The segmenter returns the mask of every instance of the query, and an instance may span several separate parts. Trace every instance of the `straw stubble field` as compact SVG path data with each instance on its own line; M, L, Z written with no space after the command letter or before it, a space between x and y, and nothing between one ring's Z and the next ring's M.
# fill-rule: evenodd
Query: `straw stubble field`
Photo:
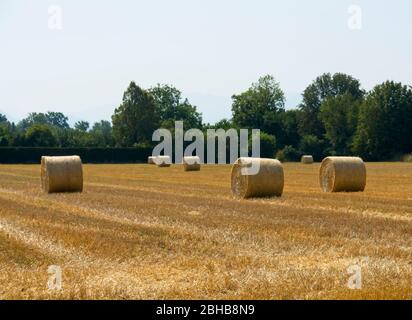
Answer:
M203 166L201 172L184 172L181 166L162 168L146 165L84 165L84 194L44 194L40 189L40 166L0 166L0 298L5 299L324 299L367 299L412 298L412 164L367 164L368 182L365 193L350 193L328 194L320 192L318 177L319 165L285 164L285 189L282 198L247 200L233 200L230 191L230 166ZM47 270L50 265L59 265L63 272L63 290L50 292L47 287L48 275ZM362 268L362 290L348 289L348 267L359 263Z

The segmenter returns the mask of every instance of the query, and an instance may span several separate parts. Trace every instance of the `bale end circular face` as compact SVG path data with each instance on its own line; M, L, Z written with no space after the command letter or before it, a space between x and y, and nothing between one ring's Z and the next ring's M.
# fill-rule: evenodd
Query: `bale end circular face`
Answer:
M333 192L334 189L335 173L333 162L328 160L324 160L321 165L320 172L320 176L319 174L321 189L325 192Z
M242 174L242 165L239 160L234 163L234 164L232 168L231 177L231 187L233 195L240 198L246 198L247 194L248 186L248 181L247 176Z

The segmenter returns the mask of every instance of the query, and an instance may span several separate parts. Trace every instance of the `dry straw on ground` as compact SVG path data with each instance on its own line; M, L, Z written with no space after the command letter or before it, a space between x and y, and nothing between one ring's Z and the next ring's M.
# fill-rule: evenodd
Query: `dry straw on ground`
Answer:
M183 158L183 163L184 171L200 171L201 164L201 160L200 157L196 156L188 156Z
M303 157L302 155L301 162L301 163L306 164L313 164L314 161L313 156L309 155L304 155Z
M158 167L170 167L172 162L171 161L171 157L169 156L158 156L154 158L154 161Z
M284 174L282 165L279 160L271 159L249 158L240 158L233 164L231 175L231 181L232 193L236 196L242 198L277 196L282 196L284 185ZM259 164L260 168L257 174L245 174L245 171Z
M156 157L151 156L149 157L148 158L148 164L154 165L155 163L155 159Z
M283 164L287 184L284 198L260 199L239 201L231 196L229 178L231 166L202 164L200 173L188 174L178 165L165 170L145 164L121 164L83 165L88 191L83 194L66 194L55 196L39 193L39 165L0 165L0 300L78 300L182 300L240 300L371 299L412 299L412 163L367 163L368 185L363 195L356 193L323 195L319 193L319 165ZM47 273L49 265L59 265L62 270L63 290L48 290L47 282L52 275ZM350 290L347 283L354 275L348 273L348 267L360 263L362 270L362 290Z
M79 156L49 157L46 156L41 158L41 181L43 190L48 193L67 192L83 192L83 175L82 162Z
M366 168L362 159L357 157L327 157L322 162L319 175L320 185L324 192L353 192L364 191L366 184Z

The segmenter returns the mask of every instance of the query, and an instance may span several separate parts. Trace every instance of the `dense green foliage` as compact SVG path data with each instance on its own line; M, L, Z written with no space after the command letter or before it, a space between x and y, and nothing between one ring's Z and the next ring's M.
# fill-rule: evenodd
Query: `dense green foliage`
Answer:
M273 153L276 148L276 140L275 136L262 132L260 136L260 151L261 157L267 158L271 158L275 155Z
M412 89L399 83L389 82L389 81L375 87L367 96L360 109L358 130L354 142L354 151L367 158L375 160L388 159L408 153L412 151Z
M152 133L159 127L159 111L154 99L153 96L132 82L127 90L124 94L122 104L116 109L112 118L114 138L118 145L123 146L150 145Z
M160 118L160 127L166 129L173 130L175 126L175 121L183 121L185 126L188 128L202 129L202 117L200 113L198 113L196 107L190 104L189 99L182 99L182 93L177 89L171 86L158 84L156 87L149 89L149 93L153 96Z
M9 122L5 115L0 114L0 147L106 148L121 147L134 147L137 151L153 148L152 135L157 128L165 128L174 131L175 121L183 121L185 130L193 128L204 130L211 129L261 129L261 156L270 157L276 156L282 160L298 161L302 154L311 154L318 160L327 155L358 155L368 160L385 160L400 159L403 155L412 153L412 88L400 83L388 82L378 85L369 92L365 92L361 87L360 81L346 74L326 74L318 77L304 90L302 102L296 109L285 109L285 96L280 85L273 76L267 75L261 78L247 90L232 96L232 118L222 120L214 124L203 124L201 115L195 106L185 99L177 88L167 85L158 85L147 90L131 82L124 94L122 102L115 110L111 121L102 121L91 124L85 121L79 121L71 128L68 118L60 112L32 113L17 123Z
M324 102L329 99L337 97L341 95L349 95L354 100L362 100L365 92L359 87L361 86L359 81L348 75L339 73L332 75L328 73L320 76L304 90L302 104L298 107L301 110L299 124L299 130L301 135L314 135L321 139L325 133L325 124L319 116L319 113Z
M284 110L285 99L284 94L279 85L272 76L264 76L250 88L245 92L232 97L233 102L232 106L233 120L234 124L241 128L252 128L259 129L269 134L279 135L281 128L281 114Z

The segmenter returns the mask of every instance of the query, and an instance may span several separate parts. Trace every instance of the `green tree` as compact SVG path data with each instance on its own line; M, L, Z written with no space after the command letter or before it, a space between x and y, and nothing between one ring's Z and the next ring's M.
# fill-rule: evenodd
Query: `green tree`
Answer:
M172 86L158 84L158 85L149 89L150 94L152 95L156 104L161 120L170 119L175 119L175 110L180 103L182 98L181 92L176 88Z
M410 87L392 81L388 81L375 87L367 96L360 108L359 122L354 143L354 151L358 154L369 160L388 160L398 155L412 152L412 91Z
M90 126L89 122L85 121L79 121L75 123L74 128L79 131L83 132L87 132L89 130Z
M281 112L279 116L280 116L281 130L277 137L278 147L279 149L289 146L298 147L301 138L299 134L298 127L298 119L300 111L298 110L288 110L284 112Z
M35 124L28 129L25 135L25 137L26 145L32 147L53 147L57 146L57 141L50 127L46 125L39 124Z
M8 146L12 144L13 140L13 134L11 128L11 124L6 121L1 121L0 124L0 146Z
M325 141L313 135L307 135L302 137L299 147L299 149L302 155L305 154L313 155L314 159L317 160L321 160L325 155L327 151L326 149L326 145Z
M175 121L183 121L186 128L195 128L202 129L202 115L197 110L196 106L191 105L187 98L183 100L181 92L173 86L159 84L155 87L149 89L150 94L153 96L160 118L162 128L173 129L175 125Z
M14 123L8 121L4 122L0 122L0 134L2 142L1 141L2 146L23 146L25 142L25 138L24 133L20 132L22 131L17 130L15 123Z
M94 146L101 147L110 147L114 145L113 133L111 123L108 121L102 120L102 121L95 123L90 131L90 137Z
M276 159L277 159L282 162L295 161L299 161L301 156L301 154L295 147L288 145L283 148L276 153Z
M272 158L275 156L276 150L276 137L272 135L267 134L261 131L260 136L260 154L262 158ZM250 139L249 146L251 147L252 143Z
M35 112L31 113L25 118L18 123L18 128L23 131L25 131L30 127L37 124L42 125L47 125L54 128L63 129L69 129L68 118L63 113L50 111L46 113L37 113Z
M10 143L11 137L10 135L9 124L6 116L0 113L0 146L8 146Z
M320 108L320 118L325 128L325 136L329 141L334 154L343 155L350 155L354 136L356 132L358 119L359 107L362 101L354 98L350 93L345 93L344 95L332 96L325 99Z
M63 114L64 113L58 112L56 112L48 111L45 116L48 124L53 127L61 129L69 129L70 127L68 123L68 117Z
M4 123L8 121L6 116L0 113L0 123Z
M258 82L253 84L247 91L240 94L231 96L233 101L232 105L233 123L240 128L259 129L270 134L279 135L281 128L279 115L284 109L285 98L278 82L276 82L273 76L267 75L259 79Z
M12 131L13 133L11 143L10 141L9 145L17 147L23 146L27 146L25 132L23 132L15 128L16 129Z
M144 145L152 145L152 135L155 130L159 128L159 113L157 109L156 104L152 95L138 86L132 81L124 94L122 103L119 107L115 109L115 113L112 117L113 129L113 133L116 144L122 146L131 146L139 144Z
M29 113L29 115L25 118L20 121L17 125L17 127L20 131L24 131L24 132L29 128L34 125L49 125L48 120L46 116L46 114L33 112L34 113Z
M320 109L323 102L330 97L334 97L345 94L350 94L354 100L360 100L364 97L364 92L361 88L358 80L349 75L338 73L331 75L329 72L320 76L306 88L303 94L303 99L302 103L298 108L302 111L299 115L299 131L301 135L313 135L321 139L322 139L326 131L324 126L319 116Z
M69 147L92 147L94 146L93 141L89 132L87 132L75 129L69 129L64 131L67 132L67 143Z
M223 129L226 131L230 129L235 128L235 126L231 120L225 119L223 119L212 125L210 124L203 125L205 130L209 129L213 129L217 130L219 129Z

